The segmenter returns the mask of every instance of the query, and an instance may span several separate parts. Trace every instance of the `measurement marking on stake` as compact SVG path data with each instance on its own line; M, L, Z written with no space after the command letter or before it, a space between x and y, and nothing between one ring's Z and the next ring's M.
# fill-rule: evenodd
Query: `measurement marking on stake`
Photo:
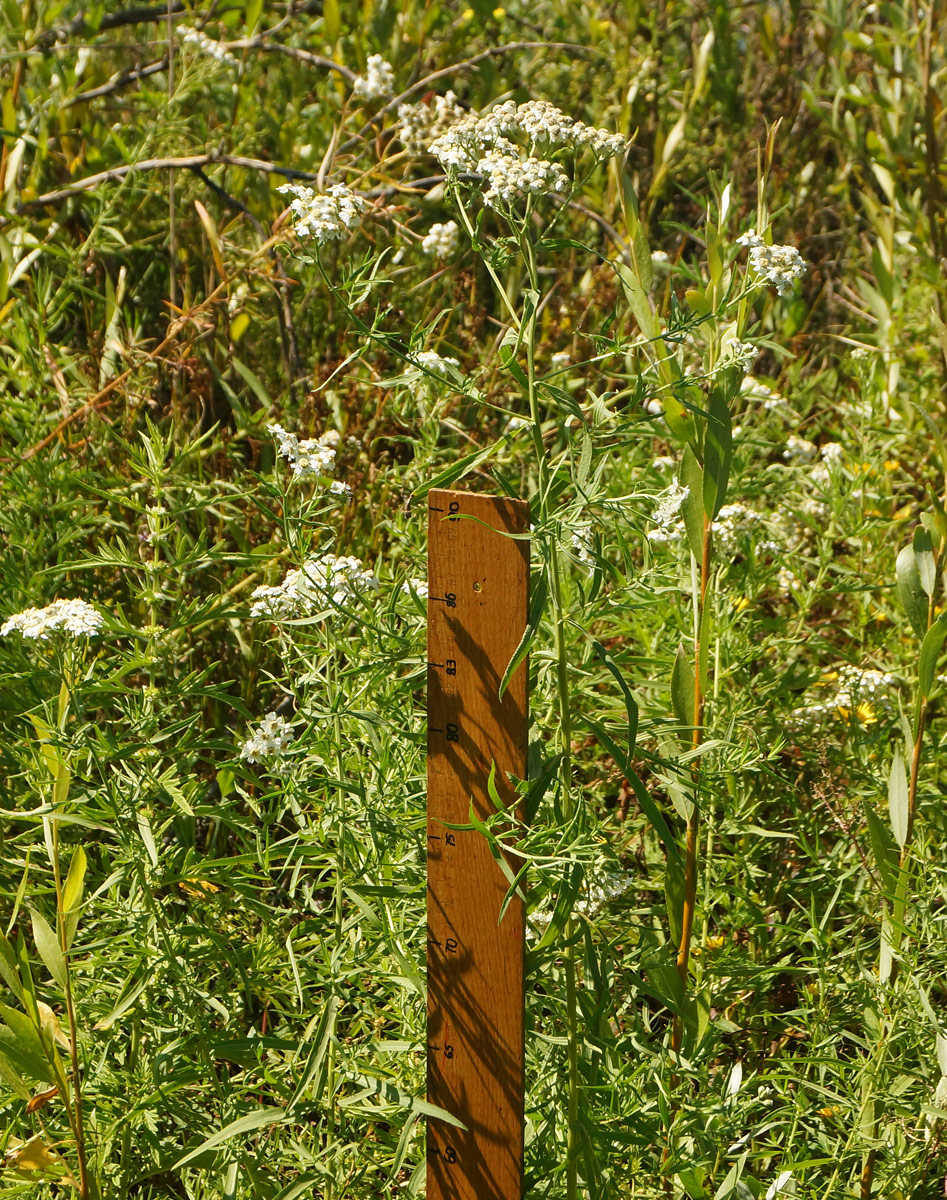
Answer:
M431 1119L428 1127L427 1200L522 1200L524 1071L523 1022L524 919L521 902L515 898L498 921L508 884L482 835L448 829L466 821L470 802L480 820L496 815L486 786L493 763L497 790L507 804L517 800L508 776L526 777L528 666L520 664L500 701L497 693L506 668L525 631L528 605L528 541L503 535L526 533L529 507L524 502L434 489L429 496L429 598L428 644L428 1100L464 1122L466 1131Z

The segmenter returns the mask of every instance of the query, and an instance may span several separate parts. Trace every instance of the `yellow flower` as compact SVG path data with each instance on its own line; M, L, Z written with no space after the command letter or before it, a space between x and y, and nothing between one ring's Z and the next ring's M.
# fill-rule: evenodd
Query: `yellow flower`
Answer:
M742 612L749 606L750 602L748 598L744 596L739 596L733 602L733 607L736 612Z
M502 21L506 15L506 10L502 7L498 7L493 10L492 16L498 21Z
M706 939L705 946L708 951L713 951L721 949L725 945L727 941L726 937L718 935L710 936Z
M839 1111L838 1106L825 1106L817 1111L819 1115L826 1119L830 1119L838 1115Z
M868 702L862 702L857 707L855 714L858 721L864 725L871 725L877 723L878 719L874 707Z
M897 460L886 460L884 464L883 464L885 472L891 473L901 470L901 463Z

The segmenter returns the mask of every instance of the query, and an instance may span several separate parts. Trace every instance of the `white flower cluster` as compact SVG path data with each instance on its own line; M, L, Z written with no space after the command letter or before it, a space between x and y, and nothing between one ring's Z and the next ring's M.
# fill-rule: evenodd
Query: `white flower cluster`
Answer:
M241 757L252 764L256 764L270 757L278 757L284 755L291 744L293 736L290 722L270 711L260 723L255 731L246 741L241 750Z
M769 385L749 374L744 376L741 386L741 392L747 399L756 403L761 403L765 411L773 411L788 408L788 401L781 395L772 389Z
M748 372L758 356L758 351L753 344L734 339L727 344L725 351L725 365L735 365L740 367L744 372Z
M664 492L657 497L658 503L653 512L652 517L652 523L660 528L668 527L681 508L689 493L689 487L682 487L678 480L674 480Z
M206 35L201 31L185 25L178 25L175 31L181 38L184 44L193 46L203 53L220 63L230 66L238 66L239 62L235 56L228 51L218 42Z
M459 236L459 227L454 220L444 223L435 223L423 239L421 244L422 252L438 259L444 259L453 254L457 247Z
M331 600L333 604L340 605L378 588L378 579L353 556L337 557L333 555L326 555L320 558L309 559L300 568L289 571L281 584L274 586L259 585L252 594L251 617L267 617L274 620L295 618L308 615Z
M362 214L368 205L343 184L332 185L326 193L316 193L311 187L287 183L276 189L281 193L291 194L294 198L290 204L295 232L302 239L311 237L319 244L342 238L359 223Z
M873 668L861 668L847 663L824 676L819 685L827 689L824 700L798 707L789 714L788 726L795 731L815 730L839 720L854 719L865 726L877 723L879 709L887 713L896 711L891 693L898 685L897 679L891 675Z
M484 194L484 203L495 208L499 202L513 204L519 195L529 193L534 195L551 194L568 190L569 178L557 164L530 156L524 159L517 155L491 151L478 160L476 170L489 178L490 186Z
M401 104L398 109L399 137L406 150L412 155L419 155L425 152L430 143L443 135L453 125L465 118L466 114L459 104L454 91L449 91L443 96L435 96L432 104Z
M356 76L353 87L353 95L368 100L374 100L383 98L392 94L394 87L394 72L392 66L380 55L374 54L368 57L366 76Z
M592 527L590 523L582 523L575 527L571 535L571 546L573 555L578 562L592 571L596 564L593 552L593 546Z
M460 365L458 359L448 356L441 356L432 351L421 351L414 356L416 364L427 372L447 377L450 373L450 368L459 369Z
M740 552L746 539L754 539L756 535L765 531L766 521L764 515L739 502L722 506L713 524L714 545L725 555L732 555ZM771 541L765 541L756 544L756 548L764 551L773 552L776 548Z
M573 908L573 915L592 919L612 900L624 894L634 884L634 877L630 874L624 875L612 874L605 877L601 884L590 884L585 897L578 899ZM529 916L528 936L532 938L545 931L552 919L554 909L550 908L536 911Z
M429 594L428 584L426 580L418 578L412 578L402 583L402 592L409 595L413 593L420 599L427 599Z
M305 439L301 441L278 424L272 423L267 426L267 431L276 438L279 453L290 462L294 476L298 479L315 478L326 475L334 469L339 436L336 430L329 430L318 439Z
M559 351L552 354L550 362L553 371L560 372L569 367L572 361L571 354L567 351Z
M48 640L53 631L62 630L73 637L92 636L99 632L103 623L103 617L93 606L80 599L58 599L43 609L31 607L8 618L0 628L0 637L18 631L25 638L32 640Z
M811 463L818 456L818 448L812 441L791 434L787 439L785 448L783 452L783 457L787 462L799 464Z
M842 446L836 442L830 442L823 444L820 448L820 454L823 462L830 468L840 466L844 456L844 451Z
M787 245L767 245L752 227L747 233L737 238L738 244L749 248L749 264L751 269L762 281L774 285L781 296L789 294L795 281L804 275L807 265L795 247Z
M552 104L544 101L533 101L518 105L513 101L504 101L482 116L471 114L454 123L445 133L433 138L428 148L447 171L462 170L475 171L488 177L490 186L484 197L487 204L494 205L500 200L511 204L519 195L561 192L569 187L568 177L560 167L546 159L523 153L516 141L551 150L566 146L577 149L588 145L600 158L622 153L625 144L623 136L594 128L567 116Z

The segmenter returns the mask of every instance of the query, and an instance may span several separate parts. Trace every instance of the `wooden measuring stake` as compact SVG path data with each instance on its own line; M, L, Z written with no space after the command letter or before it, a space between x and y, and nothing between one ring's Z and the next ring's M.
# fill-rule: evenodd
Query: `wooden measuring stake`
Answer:
M528 724L526 662L519 665L500 702L498 686L527 626L529 543L503 535L527 533L529 508L525 502L445 490L429 492L428 607L428 1100L464 1122L467 1131L431 1118L427 1141L427 1200L522 1200L523 1180L524 1084L524 919L521 901L514 897L500 921L499 914L509 885L481 833L449 828L469 823L470 804L481 819L497 812L487 790L491 764L496 764L495 787L506 805L516 799L506 773L525 779Z

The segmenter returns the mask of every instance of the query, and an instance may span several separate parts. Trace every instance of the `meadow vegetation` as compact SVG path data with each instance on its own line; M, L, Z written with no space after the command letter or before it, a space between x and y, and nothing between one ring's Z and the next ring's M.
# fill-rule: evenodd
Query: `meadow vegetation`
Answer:
M82 1200L352 1200L424 1194L426 491L438 485L531 499L530 779L518 782L527 819L512 837L508 812L484 830L522 863L527 912L527 1197L741 1200L943 1197L947 1183L947 812L944 794L947 288L947 7L943 2L538 0L425 0L172 0L143 8L56 0L1 0L0 12L0 1193L5 1198L79 1195Z

